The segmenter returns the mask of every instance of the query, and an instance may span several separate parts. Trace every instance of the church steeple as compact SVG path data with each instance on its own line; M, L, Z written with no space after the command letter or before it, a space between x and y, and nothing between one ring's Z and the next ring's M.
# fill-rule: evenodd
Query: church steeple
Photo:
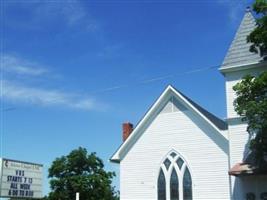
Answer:
M220 69L224 76L226 81L227 113L227 117L228 119L240 117L235 111L234 106L234 102L236 95L233 90L233 86L241 80L244 76L249 74L256 75L263 71L267 69L267 62L262 60L264 59L258 54L249 51L251 44L247 42L247 36L255 29L256 25L256 21L251 12L250 8L247 8L244 16L238 29L236 34L226 55L222 65Z
M254 30L256 26L256 22L254 17L253 16L249 7L247 7L246 12L242 20L237 32L225 57L222 65L220 69L221 70L238 67L243 66L258 64L262 59L262 58L259 54L253 53L249 51L251 43L247 43L247 36Z
M227 53L220 70L223 74L225 78L226 95L227 113L229 148L229 161L231 167L238 166L238 170L245 169L243 165L235 165L238 163L242 163L246 160L250 152L248 142L250 140L249 135L247 132L247 126L246 122L241 120L241 116L236 112L234 104L236 97L236 93L233 88L244 76L249 75L257 76L259 74L267 70L267 61L263 62L263 58L259 54L253 53L249 51L251 44L247 43L247 36L256 28L256 21L251 12L248 7L233 41ZM245 195L252 192L259 196L259 189L253 185L259 182L254 182L250 179L242 180L231 176L231 199L244 199ZM232 168L231 172L236 171L237 167Z

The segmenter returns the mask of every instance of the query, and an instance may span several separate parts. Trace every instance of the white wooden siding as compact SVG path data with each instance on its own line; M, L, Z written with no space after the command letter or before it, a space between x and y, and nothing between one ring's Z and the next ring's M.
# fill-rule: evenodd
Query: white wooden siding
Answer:
M226 90L227 108L227 115L228 119L238 117L237 113L235 112L233 102L234 104L234 100L236 97L236 95L233 89L233 86L241 80L245 75L249 74L256 75L266 70L267 67L266 66L264 67L260 67L246 70L242 70L233 72L230 72L225 74L226 82Z
M120 163L120 195L122 200L133 199L156 199L157 195L157 181L160 165L170 150L174 149L182 155L187 163L191 171L193 190L193 199L229 199L229 187L228 166L228 141L222 136L216 133L204 120L187 110L182 112L175 112L159 114L155 118Z
M245 159L248 154L249 150L248 144L249 134L246 132L247 124L242 123L237 120L230 122L229 129L229 133L230 133L229 137L230 155L230 166L234 166L235 164L240 163ZM233 177L232 175L231 180L231 190L232 198L233 200L237 200L246 199L246 194L250 192L254 193L256 195L256 199L260 199L260 194L263 192L267 192L267 176L262 176L240 177Z
M230 165L232 168L235 164L240 163L245 159L249 151L248 142L249 138L249 134L247 132L247 124L243 123L240 119L236 119L239 117L235 111L233 103L236 96L235 92L233 90L233 86L241 80L244 76L248 74L257 75L262 72L266 70L266 66L263 67L253 68L252 69L242 70L231 72L225 74L226 80L226 88L227 110L227 116L229 123L228 129L229 133L229 148L230 152L229 156L230 160ZM245 199L246 193L251 192L255 193L259 200L260 191L267 191L266 186L267 178L261 178L253 176L249 178L241 178L231 177L231 192L233 200Z
M246 199L246 194L249 193L254 193L256 197L256 200L261 200L260 196L262 193L267 191L267 177L266 175L264 176L254 176L240 177L238 178L232 177L233 183L233 200L241 200Z
M243 124L239 122L234 122L233 124L228 126L229 132L229 139L230 159L230 165L232 168L235 164L240 163L242 163L245 154L246 156L248 149L246 145L248 141L249 136L247 132L246 131L247 124ZM246 192L244 187L242 186L243 182L238 178L232 176L231 179L231 190L232 198L233 200L244 199ZM236 120L239 121L241 120Z
M240 122L240 123L229 125L229 130L230 134L229 137L230 155L231 153L230 159L230 163L232 167L234 164L242 162L245 157L247 156L248 152L248 145L249 135L247 131L246 132L247 124L243 123Z

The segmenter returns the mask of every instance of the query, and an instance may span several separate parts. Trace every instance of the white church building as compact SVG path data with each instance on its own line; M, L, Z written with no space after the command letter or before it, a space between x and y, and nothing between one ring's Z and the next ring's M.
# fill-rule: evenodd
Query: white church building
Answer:
M267 175L253 167L252 156L248 148L249 135L246 130L247 125L234 110L233 102L235 98L235 94L232 88L245 74L252 74L256 75L267 70L267 64L260 55L249 52L250 45L246 41L246 37L255 27L255 20L251 12L247 11L223 62L219 70L225 78L227 109L227 120L220 119L197 104L174 87L169 85L134 128L130 123L123 123L123 143L113 155L110 160L120 165L120 199L125 200L160 200L223 199L242 200L267 199Z

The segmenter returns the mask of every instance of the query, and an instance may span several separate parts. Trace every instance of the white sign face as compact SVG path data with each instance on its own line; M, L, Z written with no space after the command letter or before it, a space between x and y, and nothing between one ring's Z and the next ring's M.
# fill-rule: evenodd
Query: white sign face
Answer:
M43 170L43 166L38 164L29 163L20 161L16 161L7 159L2 159L2 163L1 184L0 196L3 197L27 198L42 198L42 184Z

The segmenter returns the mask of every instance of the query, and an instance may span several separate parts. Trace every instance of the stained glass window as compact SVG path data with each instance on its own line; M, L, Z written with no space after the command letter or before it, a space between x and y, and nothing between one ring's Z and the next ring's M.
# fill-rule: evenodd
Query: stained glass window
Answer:
M161 168L158 179L158 200L166 200L166 183L164 174Z
M184 173L183 180L183 196L184 200L192 200L192 181L190 173L188 169L187 167Z
M171 174L170 183L170 196L171 198L169 199L174 200L178 200L179 198L179 185L177 173L176 172L174 167Z
M181 158L178 158L178 160L176 162L179 168L180 170L184 162Z
M177 154L174 152L173 151L170 155L174 158Z
M179 200L180 197L181 199L182 200L191 200L193 199L192 190L192 180L191 175L185 161L178 154L172 151L164 161L163 163L164 167L160 168L160 172L158 178L157 186L158 200L166 200L168 195L168 200ZM166 177L164 173L164 172L166 172ZM166 168L167 172L165 171ZM179 187L180 184L180 189Z
M171 161L167 158L164 162L164 164L167 170L168 170L170 165L171 165Z

